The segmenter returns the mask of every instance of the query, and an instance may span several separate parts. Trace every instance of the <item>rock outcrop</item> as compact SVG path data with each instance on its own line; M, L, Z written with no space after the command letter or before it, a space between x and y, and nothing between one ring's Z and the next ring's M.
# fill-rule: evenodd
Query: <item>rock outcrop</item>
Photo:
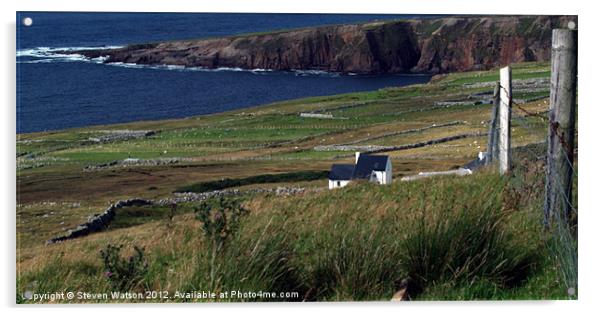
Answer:
M410 20L327 26L269 33L234 36L210 39L177 41L132 45L117 49L90 50L73 52L92 58L106 57L105 63L116 62L155 65L175 65L189 67L217 68L224 67L250 69L296 70L316 70L349 73L441 73L484 69L515 62L549 60L552 28L565 27L569 21L577 22L577 16L493 16L471 17L449 17L437 19Z
M412 70L416 72L442 73L456 71L480 70L516 62L535 61L549 61L551 54L551 41L552 29L557 28L567 27L569 21L577 22L577 16L490 16L492 17L448 18L432 21L423 21L415 28L424 30L420 39L420 60Z

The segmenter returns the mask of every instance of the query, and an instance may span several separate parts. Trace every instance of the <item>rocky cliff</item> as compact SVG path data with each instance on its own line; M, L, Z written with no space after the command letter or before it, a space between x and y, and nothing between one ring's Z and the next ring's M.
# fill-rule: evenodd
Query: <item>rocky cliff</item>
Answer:
M423 21L416 24L415 29L419 33L420 59L412 70L416 72L423 72L436 73L485 69L516 62L535 61L546 61L550 59L552 28L566 28L569 21L577 22L577 16L514 16L512 17L490 17L448 18L431 21Z
M566 26L569 21L577 22L577 16L488 16L484 17L450 17L438 19L379 22L361 24L328 26L287 31L197 40L175 41L127 46L119 49L77 52L90 57L108 56L105 62L118 62L142 64L182 65L188 67L237 67L247 69L262 69L291 70L296 69L359 73L439 73L485 69L514 62L550 60L551 29Z

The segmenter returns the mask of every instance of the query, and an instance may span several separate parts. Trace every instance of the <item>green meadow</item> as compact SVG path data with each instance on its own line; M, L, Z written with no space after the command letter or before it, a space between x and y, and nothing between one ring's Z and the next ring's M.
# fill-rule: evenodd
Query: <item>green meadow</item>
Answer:
M513 79L519 84L514 98L526 101L513 111L512 142L518 148L512 160L517 166L511 175L501 176L489 168L467 177L440 177L408 182L400 178L423 171L445 171L462 166L487 149L487 135L491 106L482 95L493 90L492 85L498 77L497 70L437 75L427 84L387 88L375 91L291 100L223 113L171 120L137 122L17 135L17 302L30 303L19 296L25 292L85 291L89 292L130 291L256 291L297 292L299 296L282 300L328 301L353 300L389 300L404 280L409 280L411 300L513 299L570 299L554 250L553 236L541 228L543 197L543 172L537 159L543 152L539 145L547 134L548 87L531 87L529 80L546 79L550 76L548 63L528 63L513 65ZM107 230L58 244L46 245L46 240L66 233L118 200L131 198L170 199L178 192L204 192L223 189L240 189L242 194L228 200L245 210L238 215L230 203L224 215L229 221L223 235L213 235L203 209L220 210L220 206L191 202L177 204L175 211L167 206L132 207L120 210ZM354 150L323 151L318 148L349 144L360 146L398 146L463 134L477 135L444 143L384 153L392 157L394 184L385 187L359 182L338 190L318 190L328 187L327 172L333 163L353 163ZM311 189L302 194L280 195L248 191L257 188L293 187ZM331 114L332 118L301 117L301 113ZM110 252L107 245L123 245L119 253L101 256ZM206 301L169 297L158 301ZM144 250L141 259L127 261L127 257L140 258L134 247ZM262 299L222 299L238 301Z

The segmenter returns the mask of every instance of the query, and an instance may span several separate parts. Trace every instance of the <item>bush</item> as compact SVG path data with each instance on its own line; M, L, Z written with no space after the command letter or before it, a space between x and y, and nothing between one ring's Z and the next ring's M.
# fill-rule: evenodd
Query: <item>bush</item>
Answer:
M202 223L202 228L206 243L203 246L206 251L201 251L197 268L190 286L190 290L208 289L214 292L237 290L243 292L253 292L262 291L278 293L296 291L303 293L295 270L291 268L290 261L291 254L285 235L279 231L268 232L272 227L269 223L260 229L242 232L242 219L249 212L236 200L230 200L221 198L209 200L203 203L196 209L197 217ZM262 300L263 298L250 298L246 300ZM302 297L286 299L291 301ZM237 297L230 300L240 301Z
M202 222L202 227L204 235L215 251L221 251L227 242L237 230L239 226L241 217L249 212L241 206L239 201L234 199L226 199L221 197L218 199L211 199L202 203L195 211L198 220Z
M202 228L207 245L208 271L210 288L215 289L219 287L220 280L218 274L220 272L223 255L227 242L231 240L232 236L238 229L240 220L243 215L247 213L247 210L243 208L237 200L221 197L218 199L210 199L202 203L195 211L198 220L202 222Z
M148 270L148 265L144 257L144 250L134 245L134 255L130 256L126 259L121 257L121 253L122 245L114 246L110 244L105 249L100 251L100 254L104 264L105 271L104 273L114 290L125 291L130 289L140 284L142 281Z

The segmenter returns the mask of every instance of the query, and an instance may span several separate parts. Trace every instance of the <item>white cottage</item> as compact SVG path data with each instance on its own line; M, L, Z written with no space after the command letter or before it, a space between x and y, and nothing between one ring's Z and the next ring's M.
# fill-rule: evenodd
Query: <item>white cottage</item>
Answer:
M390 158L387 156L363 154L357 152L355 164L333 164L329 176L329 189L344 187L352 180L367 180L374 183L383 184L388 184L392 183L392 166Z

